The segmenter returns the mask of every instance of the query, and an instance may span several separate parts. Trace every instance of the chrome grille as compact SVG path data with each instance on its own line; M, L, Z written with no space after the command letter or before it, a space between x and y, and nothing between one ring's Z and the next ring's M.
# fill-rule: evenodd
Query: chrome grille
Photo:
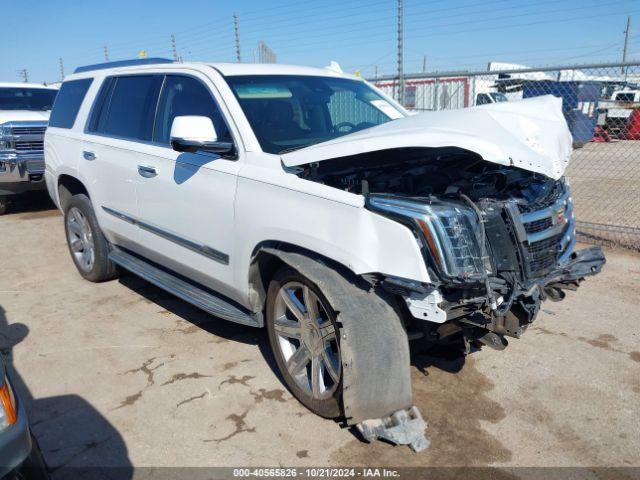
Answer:
M15 150L20 152L27 151L42 151L44 148L44 141L17 141L15 144Z
M13 135L17 136L26 135L44 135L46 127L38 126L13 126L11 130Z
M532 204L518 204L518 208L521 225L517 226L518 236L523 245L527 262L528 277L540 277L549 273L558 263L562 263L571 252L575 239L575 232L572 200L569 189L563 181L558 181L554 186L552 190L543 201Z
M564 234L561 234L536 242L527 245L527 250L529 254L529 265L530 271L534 273L546 270L554 266L558 260L561 252L559 247Z
M551 218L543 218L543 219L532 221L534 222L526 223L524 225L525 231L528 233L535 233L540 232L549 228L553 225Z
M42 157L44 152L44 135L47 127L46 122L40 121L25 121L23 122L10 122L7 124L11 131L11 136L9 137L10 145L10 149L14 150L17 155L22 158Z

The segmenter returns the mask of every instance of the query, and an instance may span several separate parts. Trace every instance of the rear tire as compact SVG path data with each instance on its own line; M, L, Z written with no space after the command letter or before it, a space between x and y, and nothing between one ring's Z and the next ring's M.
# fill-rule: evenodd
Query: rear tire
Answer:
M90 199L85 194L79 194L71 197L65 206L64 217L65 232L70 253L76 267L81 275L86 279L93 282L101 282L113 279L118 276L117 266L108 258L109 250L109 245L98 224Z
M270 283L267 296L266 311L267 327L271 348L280 372L288 389L300 402L317 415L327 418L335 418L341 415L342 378L338 328L335 320L336 314L324 295L316 285L295 270L285 267L277 272Z

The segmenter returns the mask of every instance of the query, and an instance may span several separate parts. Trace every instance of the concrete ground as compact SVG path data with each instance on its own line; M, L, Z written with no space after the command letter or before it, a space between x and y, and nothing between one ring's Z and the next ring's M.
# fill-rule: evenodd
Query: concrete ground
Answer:
M638 250L640 246L639 236L640 232L640 141L620 140L613 140L606 143L591 142L574 151L566 174L570 181L576 216L583 223L579 226L583 232L598 239L607 240Z
M420 454L379 442L368 445L335 423L313 415L292 398L273 371L265 332L215 319L131 275L103 284L90 284L78 275L66 249L61 215L44 200L14 205L13 213L0 218L2 254L0 273L0 330L4 353L17 372L16 384L28 408L35 435L56 478L65 478L63 466L338 466L640 466L640 324L636 315L640 307L640 256L631 253L607 251L608 262L602 274L585 282L577 292L569 292L564 303L545 303L539 319L521 340L512 340L506 351L483 350L464 359L416 356L412 370L415 401L429 423L430 448Z

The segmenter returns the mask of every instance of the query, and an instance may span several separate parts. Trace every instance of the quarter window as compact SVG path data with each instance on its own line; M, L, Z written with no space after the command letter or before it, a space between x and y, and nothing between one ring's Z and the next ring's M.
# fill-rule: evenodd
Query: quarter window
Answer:
M68 129L72 128L81 105L90 86L93 80L91 77L86 79L81 79L64 82L56 98L49 120L49 126Z
M228 128L217 105L208 89L199 81L191 77L170 75L166 78L157 110L157 114L153 140L165 144L169 144L171 126L175 117L189 115L206 116L212 120L219 140L224 141L231 141L231 136Z
M116 81L116 77L111 77L104 80L92 109L91 116L89 121L88 130L90 132L103 132L105 127L111 99Z

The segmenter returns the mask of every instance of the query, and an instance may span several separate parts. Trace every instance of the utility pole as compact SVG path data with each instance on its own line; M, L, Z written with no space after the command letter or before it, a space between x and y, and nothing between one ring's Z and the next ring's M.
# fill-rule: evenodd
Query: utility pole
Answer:
M629 15L627 19L627 22L625 32L624 30L625 36L622 60L623 63L626 63L627 59L628 43L630 28L631 16ZM625 73L626 69L623 65L621 68L621 73Z
M405 94L404 64L403 59L403 0L397 0L397 47L398 65L397 69L398 79L398 84L399 92L397 97L400 104L404 106Z
M171 44L173 55L174 61L178 62L179 60L179 58L177 50L175 35L173 33L171 36Z
M422 69L422 73L426 73L426 68L427 62L426 55L423 55Z
M374 76L375 79L379 78L378 77L378 67L379 66L375 65Z
M236 54L237 62L240 63L241 61L240 41L239 34L238 22L238 18L237 13L233 15L234 26L235 40Z
M103 48L104 54L104 56L105 62L109 62L109 55L108 48L105 44Z
M28 77L28 73L27 69L23 69L18 71L19 75L23 78L24 83L28 83L29 81Z
M64 79L64 67L63 60L60 56L59 60L60 76L61 81L65 80Z

